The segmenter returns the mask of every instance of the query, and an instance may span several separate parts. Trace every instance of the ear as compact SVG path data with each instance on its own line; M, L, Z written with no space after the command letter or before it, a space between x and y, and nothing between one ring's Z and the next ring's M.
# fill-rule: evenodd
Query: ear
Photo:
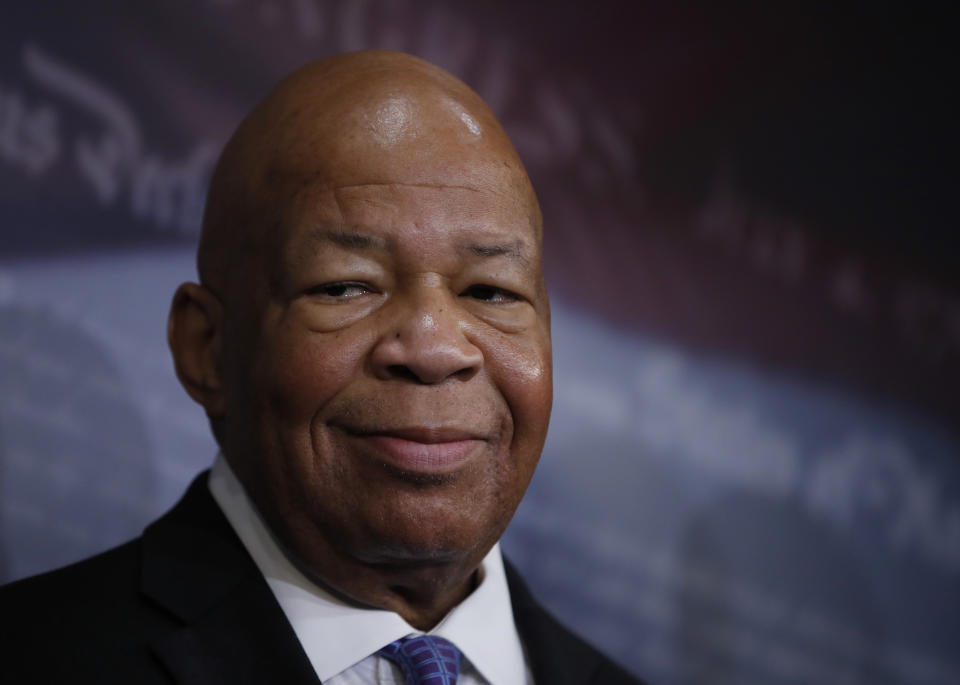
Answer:
M183 283L174 294L168 321L168 343L172 353L177 377L189 395L205 408L207 415L211 418L223 417L224 407L223 387L220 372L224 320L223 307L218 298L209 289L194 283Z

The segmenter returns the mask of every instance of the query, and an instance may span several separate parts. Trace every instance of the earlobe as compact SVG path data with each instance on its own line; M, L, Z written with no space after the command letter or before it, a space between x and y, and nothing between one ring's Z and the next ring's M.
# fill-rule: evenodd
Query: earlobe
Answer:
M220 359L223 335L223 308L218 298L209 289L194 283L183 283L174 294L168 321L168 341L172 354L177 377L189 395L206 409L206 413L213 419L223 416L224 405L220 369Z

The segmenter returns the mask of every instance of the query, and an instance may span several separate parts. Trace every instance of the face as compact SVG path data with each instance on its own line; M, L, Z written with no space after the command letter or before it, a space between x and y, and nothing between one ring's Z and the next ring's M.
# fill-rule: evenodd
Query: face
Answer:
M344 174L290 186L281 205L282 227L274 249L268 252L269 283L241 338L247 340L233 360L233 390L227 396L225 448L265 516L292 550L307 561L326 555L367 564L478 562L509 521L533 473L545 438L552 395L548 305L541 275L536 210L522 172L503 170L502 165L471 166L468 179L448 170L430 183L379 182Z

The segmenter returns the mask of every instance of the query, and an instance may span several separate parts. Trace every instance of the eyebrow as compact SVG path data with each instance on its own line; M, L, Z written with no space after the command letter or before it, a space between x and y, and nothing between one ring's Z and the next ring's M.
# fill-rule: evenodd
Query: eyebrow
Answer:
M388 251L391 245L391 241L385 237L338 229L332 229L317 227L310 231L310 236L313 241L319 243L328 242L346 248L363 250L372 249L380 251Z
M460 245L459 249L464 252L468 252L478 257L485 258L506 257L525 265L529 265L529 260L525 253L524 246L521 240L508 244L492 244L470 243Z
M317 243L331 243L348 249L367 250L373 250L387 252L392 248L393 242L390 238L359 232L321 227L316 227L310 231L310 238ZM525 244L521 239L511 243L485 243L471 242L459 244L457 248L461 253L465 252L484 259L501 257L505 257L526 266L530 263Z

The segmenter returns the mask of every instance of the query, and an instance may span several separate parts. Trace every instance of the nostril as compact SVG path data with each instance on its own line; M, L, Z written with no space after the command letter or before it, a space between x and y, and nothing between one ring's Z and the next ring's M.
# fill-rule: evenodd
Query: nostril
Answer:
M388 370L391 376L408 380L420 381L420 379L409 367L405 365L396 364L388 366Z
M477 370L476 367L470 366L461 369L453 374L451 375L462 381L468 380L474 376Z

